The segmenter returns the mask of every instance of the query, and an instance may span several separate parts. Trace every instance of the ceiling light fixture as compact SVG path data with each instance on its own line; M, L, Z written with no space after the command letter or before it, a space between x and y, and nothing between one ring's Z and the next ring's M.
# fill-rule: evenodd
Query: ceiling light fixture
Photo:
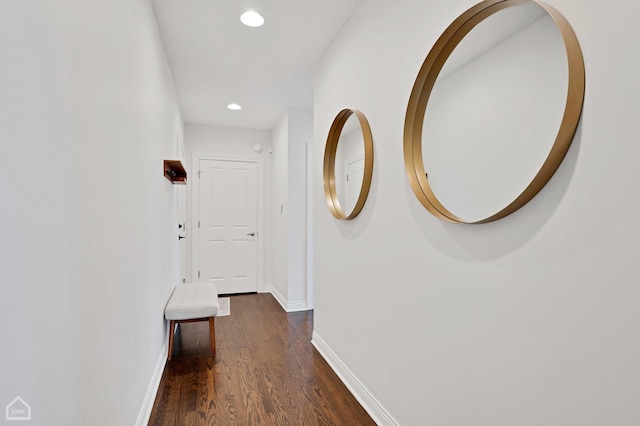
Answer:
M252 27L259 27L263 25L265 21L261 15L254 11L248 11L243 13L240 17L241 22L247 26Z
M239 105L235 103L230 103L232 104L228 104L227 107L228 109L236 111L241 109L242 107Z

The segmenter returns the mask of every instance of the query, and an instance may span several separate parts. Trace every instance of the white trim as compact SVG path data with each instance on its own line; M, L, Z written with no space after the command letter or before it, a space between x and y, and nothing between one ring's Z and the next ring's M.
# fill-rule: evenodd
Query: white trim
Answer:
M290 313L291 312L297 312L310 310L310 307L309 309L307 303L304 299L300 301L296 301L288 302L286 311Z
M340 359L319 335L314 329L311 343L318 351L336 374L376 423L378 426L399 426L399 424L366 388Z
M311 141L306 144L307 163L306 176L307 180L306 197L307 227L307 260L307 302L306 304L308 309L313 309L314 305L314 274L313 227L313 203L311 194L313 194L313 149L312 142Z
M190 258L187 262L191 268L191 277L190 282L197 282L197 278L195 274L197 270L196 254L196 227L199 204L198 192L199 186L198 172L200 160L232 161L237 162L253 163L257 164L257 172L258 182L257 190L258 194L257 219L258 246L257 273L257 293L266 292L264 280L265 272L264 249L266 239L264 229L264 183L265 179L264 172L264 161L262 157L254 158L240 158L233 156L230 157L222 155L195 152L192 153L191 170L193 185L191 185L191 208L190 227L191 243Z
M306 301L297 301L289 302L273 285L268 285L265 292L271 293L281 306L287 313L303 311L309 310L308 306Z
M148 425L153 407L167 360L168 344L168 334L167 334L157 362L150 382L142 405L139 412L135 425L138 426L144 426Z
M264 290L266 290L265 292L271 293L285 311L286 311L287 301L285 297L272 285L270 285Z

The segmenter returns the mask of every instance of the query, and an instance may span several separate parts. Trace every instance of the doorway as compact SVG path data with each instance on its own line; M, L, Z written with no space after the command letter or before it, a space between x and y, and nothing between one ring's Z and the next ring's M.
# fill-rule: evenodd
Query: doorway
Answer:
M212 282L216 284L220 294L257 292L259 288L258 264L261 257L259 223L260 204L259 189L259 163L254 161L202 158L194 158L194 162L197 166L192 196L192 227L193 231L192 248L192 266L193 282Z

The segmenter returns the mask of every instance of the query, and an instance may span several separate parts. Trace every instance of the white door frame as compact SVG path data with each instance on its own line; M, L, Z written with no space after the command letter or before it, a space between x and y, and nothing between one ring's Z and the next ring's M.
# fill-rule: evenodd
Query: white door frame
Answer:
M192 153L191 172L193 184L191 194L191 214L189 226L191 238L191 257L190 262L192 274L197 270L195 251L197 250L197 239L195 238L197 227L193 225L198 222L196 216L199 210L199 184L198 173L200 160L207 160L228 161L252 163L257 164L257 175L258 179L257 186L258 197L257 216L257 289L258 293L265 292L264 287L264 274L265 276L264 261L265 233L264 230L264 167L262 157L256 158L240 158L214 154L200 153ZM191 280L195 281L193 275Z
M313 191L314 187L313 170L313 148L312 141L308 141L306 145L306 159L307 163L306 174L306 196L307 230L306 234L307 242L306 264L307 268L307 309L311 311L314 307L314 257L313 244L314 240L313 225Z

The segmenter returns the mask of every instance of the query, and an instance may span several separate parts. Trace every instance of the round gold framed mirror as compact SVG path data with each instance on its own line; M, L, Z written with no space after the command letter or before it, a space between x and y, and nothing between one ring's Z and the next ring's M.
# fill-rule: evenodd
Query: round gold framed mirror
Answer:
M342 220L351 220L359 214L365 203L370 189L373 171L373 143L370 126L364 114L357 110L343 109L336 116L331 126L327 139L324 155L323 174L325 198L332 215L336 218Z
M582 53L576 36L567 20L553 7L537 0L486 0L472 7L461 15L444 31L427 56L414 83L406 112L404 132L404 155L406 172L413 192L424 207L439 219L455 223L486 223L505 217L522 207L542 189L558 168L570 146L579 122L584 98L585 74ZM503 86L513 82L517 87Z

